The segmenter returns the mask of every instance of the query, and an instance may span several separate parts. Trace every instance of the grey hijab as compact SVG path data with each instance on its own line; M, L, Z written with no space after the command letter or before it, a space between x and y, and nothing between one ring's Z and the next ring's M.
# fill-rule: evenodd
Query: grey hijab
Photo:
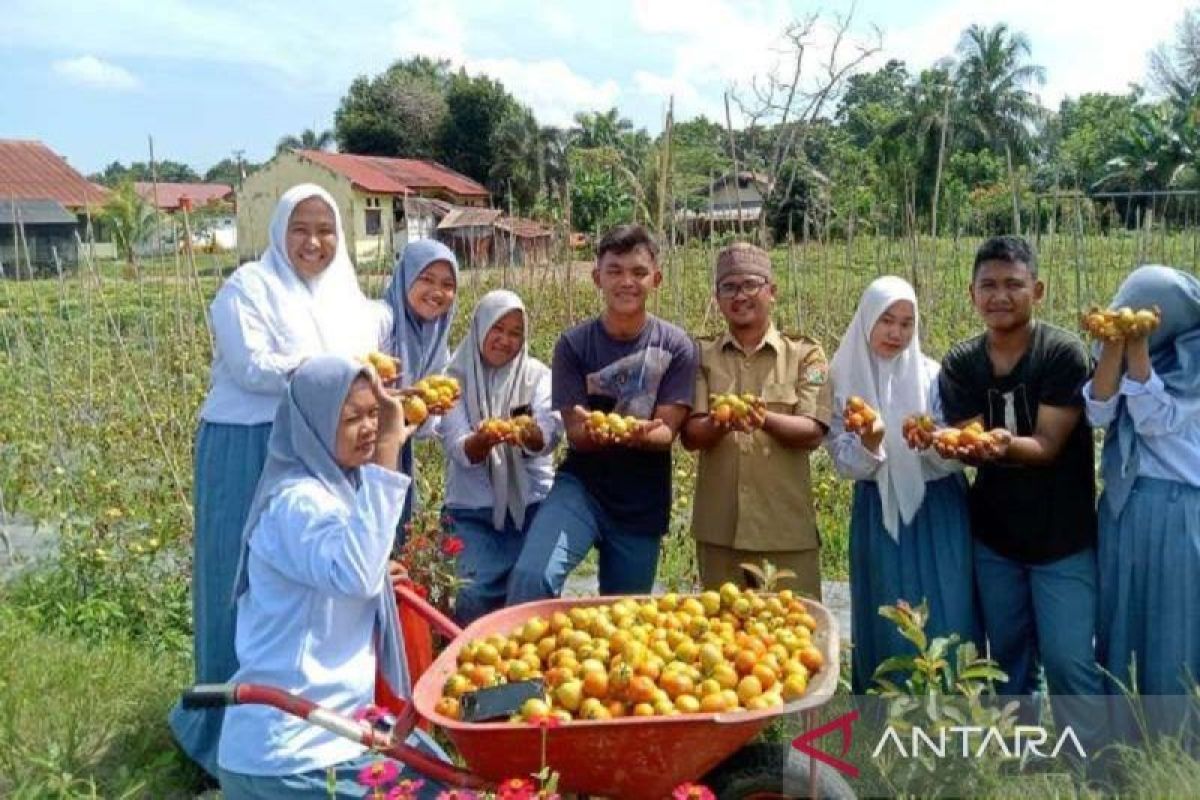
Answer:
M533 391L546 368L528 357L529 327L524 305L519 296L508 290L494 290L484 295L477 304L467 335L459 345L451 360L448 373L461 382L467 419L474 429L487 418L509 418L512 408L531 403ZM495 447L489 452L486 462L493 491L493 528L499 531L504 529L506 515L510 513L518 528L524 527L528 482L519 448L506 444ZM487 333L500 319L512 311L520 311L526 319L526 335L520 351L510 362L498 368L487 366L480 355Z
M342 407L355 379L366 373L362 364L340 356L318 356L305 361L295 372L277 411L268 444L268 454L243 531L234 594L234 600L248 589L249 583L247 568L250 540L260 518L276 495L299 482L315 479L348 508L353 507L360 478L358 469L344 470L335 460L336 438ZM377 656L381 672L394 692L407 694L412 690L405 663L394 593L387 587L380 594L377 616Z

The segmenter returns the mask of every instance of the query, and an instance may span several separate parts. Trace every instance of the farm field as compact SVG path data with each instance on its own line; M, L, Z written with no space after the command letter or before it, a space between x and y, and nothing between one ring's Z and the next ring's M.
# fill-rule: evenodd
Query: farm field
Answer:
M212 347L204 309L232 264L227 257L200 256L195 263L172 259L144 262L136 277L117 264L86 265L76 273L40 280L0 280L0 515L32 520L61 538L57 559L0 589L0 794L7 796L187 796L198 777L170 747L164 712L190 675L190 604L188 593L192 440L207 382ZM818 339L831 356L865 285L880 274L900 274L919 286L923 348L935 358L980 327L966 297L971 255L979 238L907 241L863 236L851 242L807 243L772 250L778 285L777 323ZM1041 274L1048 287L1040 317L1074 330L1080 308L1106 302L1132 265L1161 262L1196 271L1200 231L1041 237ZM531 312L531 353L547 361L558 332L599 309L586 262L563 266L463 271L452 342L458 342L476 298L504 284L521 294ZM695 335L718 333L723 321L709 302L713 249L693 246L664 254L664 280L651 308ZM834 476L824 451L815 453L815 485L825 578L845 578L850 484ZM676 447L674 507L659 578L669 588L687 588L695 578L689 524L695 459ZM436 512L442 481L439 451L424 443L417 451L424 508ZM367 295L379 297L388 276L376 266L360 275ZM1171 762L1179 779L1196 776L1196 763L1181 758Z

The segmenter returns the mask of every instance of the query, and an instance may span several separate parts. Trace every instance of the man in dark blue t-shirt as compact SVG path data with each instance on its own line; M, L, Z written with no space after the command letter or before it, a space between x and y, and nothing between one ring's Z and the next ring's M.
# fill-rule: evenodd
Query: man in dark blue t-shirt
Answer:
M629 224L612 230L599 241L593 278L605 301L603 314L565 331L557 342L552 360L552 404L562 415L570 448L553 485L530 527L509 584L508 604L559 596L567 576L595 546L599 554L599 586L601 594L648 593L653 587L661 538L668 530L671 501L671 445L691 409L698 358L692 341L683 330L646 312L647 299L661 282L657 245L645 227ZM594 411L637 417L628 439L617 443L593 435L584 421Z

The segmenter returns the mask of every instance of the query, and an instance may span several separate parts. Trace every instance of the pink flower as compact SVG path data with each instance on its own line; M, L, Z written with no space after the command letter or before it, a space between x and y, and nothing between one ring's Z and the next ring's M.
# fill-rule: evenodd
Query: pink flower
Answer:
M406 779L400 781L386 795L385 800L416 800L418 794L425 782L421 779Z
M452 789L440 792L437 796L435 800L478 800L478 795L470 790L458 789Z
M450 536L443 539L441 545L442 552L447 556L454 557L460 554L465 548L465 544L461 538L456 536Z
M498 788L496 796L498 800L536 800L538 793L537 789L533 783L527 779L519 778L510 778L501 783Z
M366 787L379 788L395 780L399 773L399 768L395 762L388 760L381 760L364 767L358 774L358 783Z
M702 785L689 782L685 782L674 789L671 796L673 800L716 800L714 793L709 789Z

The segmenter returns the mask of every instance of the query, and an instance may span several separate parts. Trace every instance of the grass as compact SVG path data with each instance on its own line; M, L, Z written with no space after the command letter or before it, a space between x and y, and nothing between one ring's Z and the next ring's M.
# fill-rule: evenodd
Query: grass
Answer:
M1 590L0 629L0 794L8 796L165 796L194 787L195 775L174 756L163 720L172 698L189 679L190 607L187 590L191 527L191 454L198 409L206 391L212 349L204 312L220 281L234 266L227 257L203 256L193 265L170 258L144 263L136 277L112 263L45 280L0 281L0 513L19 513L58 528L64 545L58 565ZM980 326L965 297L975 238L916 242L860 237L851 242L811 243L773 251L778 283L777 323L819 339L831 356L864 287L877 275L894 273L915 279L921 301L923 348L934 358ZM1165 232L1043 237L1040 269L1049 286L1041 317L1073 329L1080 307L1106 302L1133 264L1156 260L1196 270L1200 231ZM522 294L531 312L533 354L547 361L557 334L600 308L585 265L464 272L451 341L461 338L474 303L485 291L505 284ZM668 252L663 259L664 281L651 308L694 334L718 332L722 321L709 303L712 248L694 247ZM850 484L834 476L823 450L814 454L813 482L825 578L845 578ZM686 586L695 574L693 546L688 535L696 460L676 449L673 513L658 576L670 588ZM1195 776L1196 763L1151 753L1146 785L1167 789ZM434 444L419 447L421 494L434 507L442 485L441 460ZM379 297L388 276L368 266L361 278L368 296Z
M95 644L45 633L0 607L0 796L11 798L82 797L186 797L199 780L195 769L176 751L165 724L165 715L191 672L185 657L150 653L146 648L124 643Z

